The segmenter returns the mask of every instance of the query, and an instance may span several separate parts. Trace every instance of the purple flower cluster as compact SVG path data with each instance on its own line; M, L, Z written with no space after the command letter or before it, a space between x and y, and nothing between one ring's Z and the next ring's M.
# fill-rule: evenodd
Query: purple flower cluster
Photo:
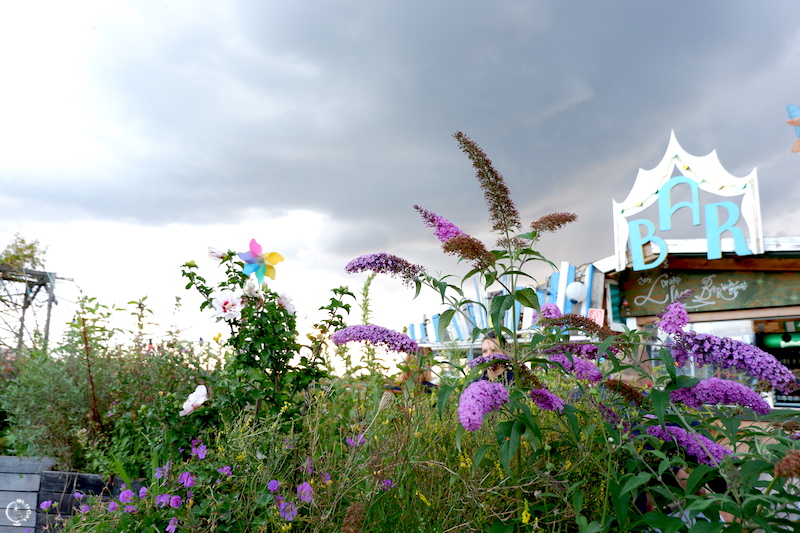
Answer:
M528 392L531 399L540 409L552 411L563 412L564 407L564 403L562 399L545 388L535 389Z
M345 440L347 445L351 447L355 448L366 443L366 440L363 433L359 433L355 438L347 437Z
M571 361L566 355L559 353L550 355L550 361L561 365L566 371L574 374L577 379L582 380L584 379L594 383L598 382L602 380L602 374L593 362L574 356Z
M783 365L772 355L756 347L734 339L718 337L713 335L690 331L677 334L675 342L671 346L673 358L678 366L683 366L691 359L700 367L709 364L724 368L733 368L745 371L758 378L769 381L775 388L784 393L792 392L797 386L795 377L789 369Z
M467 431L477 431L482 425L484 415L496 410L509 401L509 393L501 383L484 380L480 380L472 383L466 388L459 399L458 412L459 421Z
M541 305L540 310L540 314L542 318L551 319L556 319L561 317L562 315L561 311L556 304L550 303L546 303Z
M191 440L191 455L196 457L202 460L207 456L207 447L203 443L201 439L195 439Z
M358 325L350 326L335 332L331 337L332 342L337 345L342 345L352 341L368 341L374 344L385 346L389 350L404 353L409 353L416 352L418 348L417 343L408 336L380 326L371 325Z
M387 491L394 487L395 485L392 480L387 478L381 482L381 489Z
M707 464L713 466L718 466L725 455L731 455L731 451L702 435L691 435L686 429L676 426L651 426L646 429L647 434L665 441L671 441L675 442L700 463Z
M277 507L279 512L279 516L287 521L291 522L298 514L298 508L294 503L290 502L282 501L278 501Z
M674 334L682 332L684 327L689 321L688 314L683 304L679 301L674 301L667 306L662 314L658 315L661 318L657 325L663 332L670 334Z
M671 391L670 396L672 402L680 402L689 407L698 408L703 405L734 404L750 408L757 413L764 414L771 412L771 407L757 392L742 384L734 381L717 378L709 378L690 388L684 388Z
M468 367L473 368L479 365L488 363L499 360L506 360L510 361L511 359L507 354L499 353L495 353L487 355L482 355L474 358L468 362Z
M427 227L434 228L434 235L443 243L445 243L454 237L464 233L455 225L443 217L424 209L415 204L414 209L418 211L424 220Z
M399 277L405 285L412 285L418 276L423 272L423 268L419 265L414 265L404 259L392 254L384 253L375 253L360 256L350 261L345 267L345 271L349 273L358 273L367 271Z
M546 355L567 352L588 360L593 360L597 358L598 352L598 347L594 344L583 342L568 342L566 343L557 344L546 348L541 352Z

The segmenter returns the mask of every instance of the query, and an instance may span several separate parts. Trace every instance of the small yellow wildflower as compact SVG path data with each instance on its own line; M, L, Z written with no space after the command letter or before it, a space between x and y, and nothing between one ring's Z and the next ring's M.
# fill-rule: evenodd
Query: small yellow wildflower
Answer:
M215 336L214 335L213 340L219 344L221 344L220 340L222 336L222 333L220 332Z
M240 454L236 457L236 461L240 462L244 461L245 457L244 453Z
M524 524L528 524L530 520L531 516L529 512L528 502L524 500L524 507L522 515L522 523Z
M428 506L430 507L431 505L430 503L423 494L418 491L416 491L416 493L421 500Z

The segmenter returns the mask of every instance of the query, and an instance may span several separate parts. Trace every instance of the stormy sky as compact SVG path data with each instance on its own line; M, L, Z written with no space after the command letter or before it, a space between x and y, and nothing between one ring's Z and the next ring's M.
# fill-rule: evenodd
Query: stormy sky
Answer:
M436 270L458 270L411 207L417 203L491 244L490 223L472 167L451 135L462 130L483 148L503 175L524 222L558 210L577 213L579 222L543 240L541 249L552 261L581 264L614 254L611 203L625 199L640 168L653 168L663 157L672 131L688 153L702 156L715 149L723 166L736 177L758 170L765 236L797 235L800 155L788 153L796 134L787 124L786 104L800 104L800 5L794 0L766 2L517 1L344 1L102 1L1 3L0 10L0 246L18 232L47 246L47 269L73 280L60 282L61 307L69 310L77 288L111 305L148 295L165 324L175 295L196 307L180 279L179 264L196 258L206 274L216 270L206 255L207 246L244 251L251 237L285 256L273 288L294 295L301 316L328 302L330 288L346 284L357 291L365 278L343 274L343 266L355 256L382 250ZM418 300L393 279L373 284L375 321L397 329L435 311L435 298ZM198 327L188 318L177 319L190 337L212 334L216 325L206 316Z

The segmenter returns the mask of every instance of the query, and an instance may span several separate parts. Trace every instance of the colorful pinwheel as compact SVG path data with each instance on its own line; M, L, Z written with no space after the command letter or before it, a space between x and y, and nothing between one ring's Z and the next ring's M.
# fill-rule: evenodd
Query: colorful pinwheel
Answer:
M262 253L262 247L253 238L250 243L250 251L238 254L239 258L246 262L242 272L248 276L254 272L260 285L263 281L265 275L274 281L275 277L275 270L274 265L284 260L283 256L275 252L267 254Z
M800 107L793 105L787 105L787 109L790 119L786 122L794 127L795 132L798 138L793 144L791 148L791 152L794 153L800 152Z

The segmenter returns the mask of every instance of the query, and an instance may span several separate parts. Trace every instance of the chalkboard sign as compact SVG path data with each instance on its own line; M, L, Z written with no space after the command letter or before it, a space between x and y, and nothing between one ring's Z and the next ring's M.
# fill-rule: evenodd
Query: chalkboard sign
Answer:
M623 317L657 315L684 291L691 288L695 291L683 303L689 312L704 312L789 306L800 305L800 272L720 271L697 270L693 271L655 270L640 272L627 272L620 281L621 295L621 313Z

